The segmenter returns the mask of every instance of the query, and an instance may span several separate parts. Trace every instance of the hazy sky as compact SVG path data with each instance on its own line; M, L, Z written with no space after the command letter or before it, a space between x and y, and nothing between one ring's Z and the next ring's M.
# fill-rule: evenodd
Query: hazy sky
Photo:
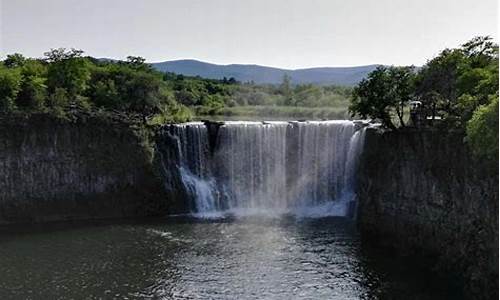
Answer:
M186 58L192 58L220 64L245 63L291 68L322 66L346 66L370 64L420 65L446 47L454 47L477 35L493 35L497 41L497 0L263 0L85 0L0 0L1 19L0 26L0 53L2 57L7 53L20 52L28 56L39 57L50 48L63 47L73 47L83 49L88 55L122 59L129 55L144 56L149 62Z

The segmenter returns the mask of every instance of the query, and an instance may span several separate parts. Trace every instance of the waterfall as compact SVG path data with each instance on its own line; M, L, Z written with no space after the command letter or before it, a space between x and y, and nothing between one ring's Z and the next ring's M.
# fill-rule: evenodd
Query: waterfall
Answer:
M195 122L166 126L164 134L169 136L175 150L177 159L175 166L187 195L191 197L194 205L187 205L193 213L203 216L225 213L239 214L252 213L294 214L305 215L347 215L350 203L354 200L355 173L357 161L361 151L364 138L364 130L353 121L309 121L307 122L227 122L217 125L216 132L210 132L209 127L201 122ZM165 187L172 189L179 188L167 183Z

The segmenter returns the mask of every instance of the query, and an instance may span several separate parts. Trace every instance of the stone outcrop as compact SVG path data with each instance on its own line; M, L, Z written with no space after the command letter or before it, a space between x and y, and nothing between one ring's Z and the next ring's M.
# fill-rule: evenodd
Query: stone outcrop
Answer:
M485 167L472 159L463 141L463 136L458 133L444 133L437 131L418 131L382 132L375 129L368 129L358 175L358 194L359 198L358 221L363 238L394 249L403 254L412 257L425 258L435 272L446 277L457 288L463 288L464 295L471 299L498 299L498 174L487 173Z
M13 223L98 218L160 215L167 212L165 195L159 173L154 170L154 154L147 131L138 127L134 129L126 122L94 117L80 117L72 121L66 121L45 115L34 115L30 117L6 117L0 120L0 223Z

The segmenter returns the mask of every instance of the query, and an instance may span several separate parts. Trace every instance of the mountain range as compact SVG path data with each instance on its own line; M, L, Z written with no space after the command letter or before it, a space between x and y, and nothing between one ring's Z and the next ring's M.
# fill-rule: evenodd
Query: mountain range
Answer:
M370 65L350 67L324 67L300 69L283 69L257 65L237 64L221 65L204 62L196 60L187 59L185 60L177 60L154 63L150 64L156 69L163 72L171 72L188 76L199 76L204 78L217 79L229 78L233 77L240 82L253 82L259 84L278 84L282 82L286 73L290 78L292 83L299 84L339 85L352 86L356 84L364 78L379 65Z

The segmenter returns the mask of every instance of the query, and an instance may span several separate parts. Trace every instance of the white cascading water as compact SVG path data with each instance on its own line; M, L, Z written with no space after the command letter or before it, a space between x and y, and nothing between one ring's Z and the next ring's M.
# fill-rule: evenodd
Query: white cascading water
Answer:
M307 216L346 215L350 202L354 200L354 189L356 164L362 149L364 137L364 129L358 129L353 121L309 121L307 122L226 122L218 128L215 145L210 146L208 128L204 123L195 122L169 126L168 133L177 143L179 161L178 166L181 180L187 192L194 199L195 207L193 212L200 216L211 216L228 213L237 214L269 213L274 214L288 213Z

